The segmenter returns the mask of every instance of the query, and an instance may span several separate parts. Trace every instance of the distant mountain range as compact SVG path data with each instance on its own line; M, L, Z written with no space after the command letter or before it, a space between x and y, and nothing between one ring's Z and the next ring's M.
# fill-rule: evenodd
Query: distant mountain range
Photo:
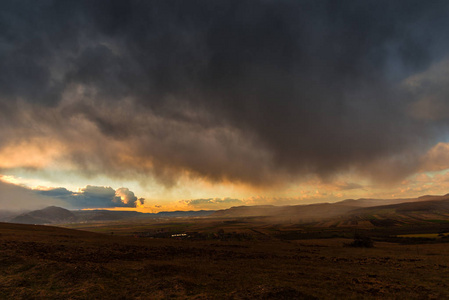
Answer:
M449 221L449 194L441 196L434 196L428 195L416 198L398 199L349 199L334 203L324 203L304 205L282 206L263 205L259 206L241 206L215 211L211 210L193 211L179 211L152 213L144 213L133 211L87 210L69 210L59 207L52 206L39 210L14 215L10 212L0 212L3 221L14 223L35 224L58 224L84 222L124 220L139 220L163 218L194 217L226 218L259 217L275 222L323 222L329 226L338 226L342 224L350 224L383 225L422 221L445 220Z
M37 210L22 214L13 218L11 222L15 223L32 224L62 223L68 223L73 222L77 219L74 213L66 209L53 206L52 206L39 210Z
M262 217L272 222L330 222L326 225L333 226L337 226L340 224L347 224L365 222L372 225L387 224L386 220L395 220L389 223L414 222L421 220L447 220L449 223L449 194L442 196L432 196L428 195L416 198L402 199L350 199L334 203L324 203L305 205L283 206L241 206L217 211L209 217L229 218L236 217Z
M131 220L164 218L185 217L201 217L211 215L214 211L208 211L204 210L200 211L180 211L151 213L144 213L133 211L121 211L99 210L76 210L72 211L59 207L52 206L42 209L20 214L5 220L11 223L34 224L58 224L84 222L107 221L122 220L126 219Z
M31 210L26 210L16 211L6 210L0 209L0 222L7 222L11 220L13 218L19 215L26 213L27 213Z

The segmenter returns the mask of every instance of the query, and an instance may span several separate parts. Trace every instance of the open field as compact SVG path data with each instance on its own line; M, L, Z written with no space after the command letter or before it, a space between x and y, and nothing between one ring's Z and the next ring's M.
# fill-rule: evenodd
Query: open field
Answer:
M403 238L422 238L437 239L444 238L448 236L448 234L446 233L425 233L423 234L412 234L398 235L398 237Z
M132 237L132 232L136 231L131 224L98 224L90 229L109 234L104 234L47 226L0 224L0 298L29 299L46 298L93 299L97 298L120 299L155 299L178 298L205 299L304 299L351 298L364 299L386 298L439 299L449 297L449 246L444 243L414 244L406 245L384 242L374 237L375 248L356 248L344 246L353 239L340 237L318 238L324 231L317 230L315 239L303 229L257 223L248 223L229 220L200 220L189 222L183 221L164 224L149 224L143 229L144 224L137 224L138 231L166 228L171 232L183 229L210 234L195 239L151 238ZM349 230L340 230L337 235L352 235Z

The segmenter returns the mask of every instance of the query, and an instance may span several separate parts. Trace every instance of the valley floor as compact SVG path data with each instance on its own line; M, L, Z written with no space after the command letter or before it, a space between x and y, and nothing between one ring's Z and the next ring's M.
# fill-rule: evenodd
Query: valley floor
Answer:
M47 226L8 224L2 223L0 227L0 299L165 299L169 298L212 299L374 299L382 298L399 299L436 299L449 298L449 244L398 245L393 243L377 242L374 248L358 248L344 247L352 240L337 238L330 239L289 241L273 239L245 241L155 239L108 235Z

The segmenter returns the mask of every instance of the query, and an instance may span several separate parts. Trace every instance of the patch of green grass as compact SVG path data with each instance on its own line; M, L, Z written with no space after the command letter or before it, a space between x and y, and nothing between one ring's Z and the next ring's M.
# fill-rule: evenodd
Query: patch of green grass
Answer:
M427 233L423 234L411 234L397 235L397 237L406 238L429 238L434 239L442 237L438 235L438 233Z

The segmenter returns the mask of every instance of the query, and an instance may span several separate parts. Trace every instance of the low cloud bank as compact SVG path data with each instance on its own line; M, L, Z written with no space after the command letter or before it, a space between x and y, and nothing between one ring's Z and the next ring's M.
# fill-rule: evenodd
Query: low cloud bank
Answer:
M39 194L27 188L13 184L4 182L0 180L0 210L9 210L13 211L20 210L30 210L43 208L47 206L56 205L63 205L64 203L62 200L56 197L50 197L43 194Z
M76 192L73 192L64 188L54 188L46 190L35 190L37 194L61 200L62 201L72 208L82 209L83 208L102 208L125 207L138 207L144 204L144 198L137 198L132 191L127 188L120 188L116 190L110 187L96 186L89 185Z
M201 199L198 199L182 200L179 202L186 205L189 207L197 209L216 209L227 208L230 206L245 205L244 201L238 199L228 198L205 198Z

